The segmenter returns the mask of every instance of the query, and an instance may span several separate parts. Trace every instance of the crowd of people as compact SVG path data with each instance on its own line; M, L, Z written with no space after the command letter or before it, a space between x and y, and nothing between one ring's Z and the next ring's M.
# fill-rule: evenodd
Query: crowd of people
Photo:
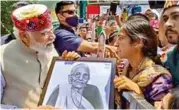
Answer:
M103 32L105 36L105 47L104 58L116 58L117 62L116 66L117 70L116 77L112 80L115 88L115 103L117 108L121 105L121 101L125 106L121 108L128 108L129 102L121 99L120 93L123 91L131 91L143 97L157 109L179 109L179 99L178 95L179 89L179 2L167 0L160 15L155 9L149 9L144 12L146 13L137 13L130 15L127 19L108 13L95 17L88 22L78 25L78 17L76 13L76 7L74 1L61 1L56 4L55 12L59 22L59 27L55 29L53 28L51 15L47 6L40 4L30 4L22 2L16 3L16 9L14 9L11 16L14 27L14 33L1 37L0 55L1 73L1 107L6 109L11 108L55 108L49 105L45 106L38 106L39 99L42 91L53 56L59 56L66 60L75 60L81 57L95 57L97 56L100 43L98 38Z

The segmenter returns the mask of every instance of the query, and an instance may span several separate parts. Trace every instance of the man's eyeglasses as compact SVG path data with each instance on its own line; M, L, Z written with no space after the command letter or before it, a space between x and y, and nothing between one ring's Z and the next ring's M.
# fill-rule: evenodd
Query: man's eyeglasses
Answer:
M76 14L76 10L68 10L64 11L61 11L61 13L69 13L67 14L72 15Z

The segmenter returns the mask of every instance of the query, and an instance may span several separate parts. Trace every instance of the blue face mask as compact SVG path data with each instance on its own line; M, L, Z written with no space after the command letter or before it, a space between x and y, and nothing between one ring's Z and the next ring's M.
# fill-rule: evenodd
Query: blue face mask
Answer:
M66 20L65 20L69 25L73 27L77 27L78 23L78 16L75 16L71 17L66 18Z

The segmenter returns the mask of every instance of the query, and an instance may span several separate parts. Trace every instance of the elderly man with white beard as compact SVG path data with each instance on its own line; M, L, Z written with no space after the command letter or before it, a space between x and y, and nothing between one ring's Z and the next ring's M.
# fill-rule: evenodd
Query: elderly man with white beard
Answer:
M12 41L7 44L1 46L0 49L1 53L0 54L0 64L1 62L3 76L6 82L6 86L3 88L4 93L1 97L2 101L0 102L5 105L13 105L19 108L33 108L38 106L38 102L41 94L50 64L53 57L58 55L53 45L55 38L53 31L52 21L50 16L50 12L45 5L37 4L31 4L14 10L11 16L14 25L18 34L18 39ZM62 55L63 58L68 59L72 59L79 58L78 54L74 52L69 52L65 51Z

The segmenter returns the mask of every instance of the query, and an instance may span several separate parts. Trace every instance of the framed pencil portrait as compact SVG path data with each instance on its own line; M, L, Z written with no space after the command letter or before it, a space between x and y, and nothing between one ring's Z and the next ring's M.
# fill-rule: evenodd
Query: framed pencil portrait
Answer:
M115 59L111 59L99 58L98 59L92 58L82 58L78 60L72 61L66 61L56 57L54 57L51 66L47 75L46 81L40 98L39 105L49 105L53 106L57 108L68 109L114 109L114 88L113 81L116 71L116 61Z

